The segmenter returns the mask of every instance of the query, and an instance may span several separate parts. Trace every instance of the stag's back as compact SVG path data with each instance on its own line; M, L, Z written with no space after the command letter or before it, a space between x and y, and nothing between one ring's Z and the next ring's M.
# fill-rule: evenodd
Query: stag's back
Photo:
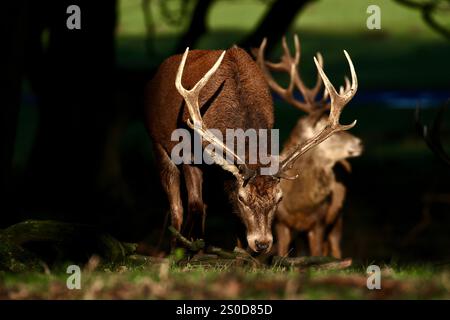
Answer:
M233 48L228 50L219 68L200 93L199 100L204 123L209 128L219 129L224 133L226 128L241 128L245 130L249 128L273 128L273 105L270 92L262 73L257 65L245 51L239 48ZM188 117L188 112L175 86L175 78L182 55L174 55L165 60L161 65L147 88L145 110L146 117L145 122L152 140L162 145L168 153L177 142L170 141L171 133L178 128L186 128L185 124ZM198 82L217 60L222 51L194 50L189 53L183 76L182 83L185 88L190 89Z

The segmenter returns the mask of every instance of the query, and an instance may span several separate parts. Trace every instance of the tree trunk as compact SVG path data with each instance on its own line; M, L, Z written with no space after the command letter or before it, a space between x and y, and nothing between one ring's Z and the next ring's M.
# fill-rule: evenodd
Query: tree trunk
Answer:
M298 13L305 8L305 6L314 0L276 0L268 10L259 24L253 32L240 43L240 46L248 50L255 47L259 47L263 38L267 36L268 42L266 52L270 52L273 48L286 33L288 29L295 19Z
M187 47L194 48L196 44L202 35L207 31L207 27L206 22L208 11L215 0L198 0L195 7L194 11L191 17L190 25L179 41L176 48L176 53L183 52Z
M98 176L103 166L105 146L111 126L116 114L115 95L115 59L114 36L116 21L116 1L77 1L81 11L81 30L69 30L66 25L66 21L69 16L66 12L67 8L74 1L63 0L57 1L29 1L35 12L29 32L30 36L29 65L31 85L37 97L39 113L39 127L28 171L28 192L32 205L45 209L55 209L59 212L74 212L74 216L65 218L78 221L95 221L99 214L94 203L99 197L96 197ZM47 47L41 40L45 26L49 34Z

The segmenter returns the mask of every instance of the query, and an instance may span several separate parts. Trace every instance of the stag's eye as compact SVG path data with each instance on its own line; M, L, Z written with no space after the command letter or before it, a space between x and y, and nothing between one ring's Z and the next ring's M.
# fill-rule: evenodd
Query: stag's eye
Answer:
M239 194L238 198L240 202L244 203L245 202L244 198L240 195Z
M277 203L280 203L282 201L283 197L284 196L280 196L277 201Z

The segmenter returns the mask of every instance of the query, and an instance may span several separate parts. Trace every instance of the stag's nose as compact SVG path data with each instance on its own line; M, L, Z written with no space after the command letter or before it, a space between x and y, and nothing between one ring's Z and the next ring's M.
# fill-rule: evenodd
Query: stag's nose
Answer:
M360 155L363 151L364 149L364 146L362 140L358 139L357 148Z
M358 144L357 142L358 147L362 150L364 146L362 140L360 139L358 139Z
M258 252L261 252L267 250L269 246L269 242L267 241L261 241L255 240L255 245Z

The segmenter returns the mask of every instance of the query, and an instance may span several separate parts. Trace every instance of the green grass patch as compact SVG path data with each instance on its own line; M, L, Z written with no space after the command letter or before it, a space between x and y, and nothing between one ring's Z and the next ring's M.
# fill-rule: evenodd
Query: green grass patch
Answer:
M160 263L142 265L136 268L125 265L102 267L93 270L83 269L80 290L69 290L66 286L67 275L63 272L48 274L0 274L0 299L7 299L419 299L449 299L450 271L448 266L438 268L429 265L389 266L382 267L381 290L369 290L366 286L365 266L358 266L340 271L320 271L316 270L300 271L295 269L265 267L261 268L243 267L207 268L200 266L176 266L165 259Z
M410 88L429 88L447 89L448 77L442 70L448 69L450 50L450 43L432 30L424 23L418 11L397 4L389 0L321 0L309 5L297 18L287 34L298 33L302 42L302 74L307 82L312 82L316 73L312 58L315 53L319 51L324 55L326 69L331 79L339 82L348 71L342 50L347 49L351 55L358 72L361 89ZM125 67L146 68L157 65L166 57L172 53L180 35L188 26L188 20L178 25L172 25L163 19L160 9L156 2L151 2L154 30L152 34L147 34L144 21L144 14L139 0L121 0L119 9L120 15L117 36L117 55L119 64ZM242 1L217 1L212 7L208 16L208 31L200 40L196 47L206 49L225 49L240 41L253 30L265 13L266 6L262 1L246 0ZM367 6L377 4L381 10L381 30L370 30L366 28ZM146 51L146 43L148 35L154 48L152 52ZM280 47L274 52L273 59L279 57Z

